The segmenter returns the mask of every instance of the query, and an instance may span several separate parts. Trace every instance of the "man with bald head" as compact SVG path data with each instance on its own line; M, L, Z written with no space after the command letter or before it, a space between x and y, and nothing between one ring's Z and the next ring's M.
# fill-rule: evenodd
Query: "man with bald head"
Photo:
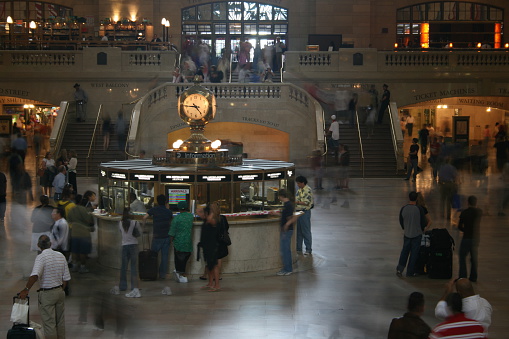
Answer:
M66 259L62 253L52 250L50 238L46 235L40 235L38 242L38 246L42 252L36 258L31 275L26 284L24 289L19 292L19 298L25 299L33 285L38 281L40 285L38 299L39 310L43 323L44 333L46 338L57 339L65 338L65 327L64 308L65 296L64 289L67 283L71 278Z
M462 309L466 317L480 322L484 327L486 334L491 323L492 308L488 301L477 294L475 292L471 282L467 279L463 278L459 278L458 280L452 280L447 283L444 294L438 303L435 309L435 315L437 318L442 320L451 315L450 311L447 307L446 299L449 294L453 292L454 288L460 295L462 299Z

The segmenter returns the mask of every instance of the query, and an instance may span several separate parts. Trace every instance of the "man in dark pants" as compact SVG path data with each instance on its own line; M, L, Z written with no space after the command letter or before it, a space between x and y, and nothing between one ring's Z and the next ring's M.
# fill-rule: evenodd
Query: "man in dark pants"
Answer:
M468 208L461 212L459 219L458 229L463 232L463 237L460 245L459 260L459 278L467 278L467 269L466 258L470 253L471 265L469 280L473 282L477 281L478 248L480 235L480 223L482 215L482 209L476 208L477 202L477 198L474 196L468 196Z
M383 88L383 92L381 100L380 107L378 113L378 119L377 124L382 124L385 111L387 108L389 104L390 100L390 92L388 89L388 85L384 83Z
M285 189L281 189L278 193L278 198L283 204L283 209L281 213L280 230L280 248L281 256L283 264L283 269L276 273L279 276L284 276L291 275L293 271L292 265L291 248L291 241L293 233L293 227L295 220L293 215L294 209L293 203L291 202Z
M404 242L397 267L397 276L401 277L404 270L407 265L409 254L410 258L408 264L406 276L409 277L418 275L415 271L415 265L419 256L420 245L423 232L423 230L427 225L427 221L422 207L416 205L416 202L418 194L414 191L409 193L409 203L401 208L399 218L401 227L404 231Z
M5 174L2 172L0 172L0 222L3 222L5 217L6 205L6 192L7 180Z

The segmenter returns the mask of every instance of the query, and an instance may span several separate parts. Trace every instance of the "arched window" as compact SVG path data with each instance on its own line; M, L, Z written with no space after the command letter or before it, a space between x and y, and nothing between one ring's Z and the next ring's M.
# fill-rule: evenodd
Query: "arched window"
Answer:
M182 9L182 20L183 48L184 52L198 40L210 46L211 57L219 58L222 53L234 52L240 48L241 42L248 41L254 47L258 46L263 49L267 45L273 44L277 37L281 37L281 42L285 43L288 32L288 9L267 4L244 1L229 1L227 2L217 2L193 6Z
M397 41L400 46L420 48L442 48L450 46L456 48L476 48L480 44L497 48L501 47L501 30L504 14L501 8L484 4L456 1L437 1L417 4L402 8L397 10ZM429 46L424 46L427 40Z
M8 1L0 1L0 21L5 22L7 17L10 16L14 20L20 20L49 21L55 18L60 17L64 18L73 16L73 12L72 8L57 4L39 1L27 1L12 0Z

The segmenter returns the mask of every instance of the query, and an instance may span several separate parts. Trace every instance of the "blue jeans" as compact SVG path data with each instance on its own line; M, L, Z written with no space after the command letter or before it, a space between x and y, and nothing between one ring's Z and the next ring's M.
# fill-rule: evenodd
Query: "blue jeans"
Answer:
M291 245L291 239L293 234L293 230L292 230L285 231L281 231L280 234L280 251L283 264L283 270L287 272L292 272L293 270L292 266Z
M167 273L169 258L170 239L169 237L167 238L153 238L152 243L151 250L157 252L161 251L161 260L159 268L159 278L163 279L166 277Z
M417 261L419 257L419 253L422 235L412 238L404 237L404 243L401 252L398 265L396 270L402 273L407 265L407 261L410 253L410 258L407 269L407 276L412 276L415 272L415 266Z
M462 239L460 247L459 256L459 278L467 278L467 268L466 259L469 253L470 254L471 268L469 279L473 281L477 281L477 274L478 252L478 241L471 239Z
M302 243L304 242L306 248L306 252L311 253L312 251L312 246L311 223L310 219L311 217L311 211L307 209L297 220L297 242L296 249L298 252L302 252Z
M127 290L127 276L126 278L127 271L127 267L130 261L131 289L138 288L137 263L138 245L134 244L129 245L122 245L122 259L120 275L119 290L123 291Z

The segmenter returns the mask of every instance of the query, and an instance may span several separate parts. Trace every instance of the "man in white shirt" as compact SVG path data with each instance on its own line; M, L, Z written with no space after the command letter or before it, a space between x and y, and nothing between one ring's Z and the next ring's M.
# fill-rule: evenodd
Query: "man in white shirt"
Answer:
M134 192L131 192L130 195L130 212L141 212L146 213L146 209L143 203L139 200Z
M64 289L71 278L65 257L62 254L51 249L51 243L50 239L47 235L43 235L39 238L38 245L42 252L36 257L32 272L24 289L18 293L21 300L26 298L32 286L38 281L40 286L38 298L39 310L43 324L44 333L47 338L65 338L65 296Z
M482 298L477 294L475 294L472 284L468 279L461 278L456 281L452 280L447 283L444 294L438 303L435 309L435 317L442 320L451 315L450 311L447 306L446 298L453 290L454 285L457 291L462 297L462 310L467 318L479 321L483 326L487 334L491 321L492 307L486 299Z
M331 115L332 122L329 128L330 135L331 137L330 142L330 146L333 150L336 160L336 162L338 157L339 141L339 124L337 120L336 119L336 115Z

